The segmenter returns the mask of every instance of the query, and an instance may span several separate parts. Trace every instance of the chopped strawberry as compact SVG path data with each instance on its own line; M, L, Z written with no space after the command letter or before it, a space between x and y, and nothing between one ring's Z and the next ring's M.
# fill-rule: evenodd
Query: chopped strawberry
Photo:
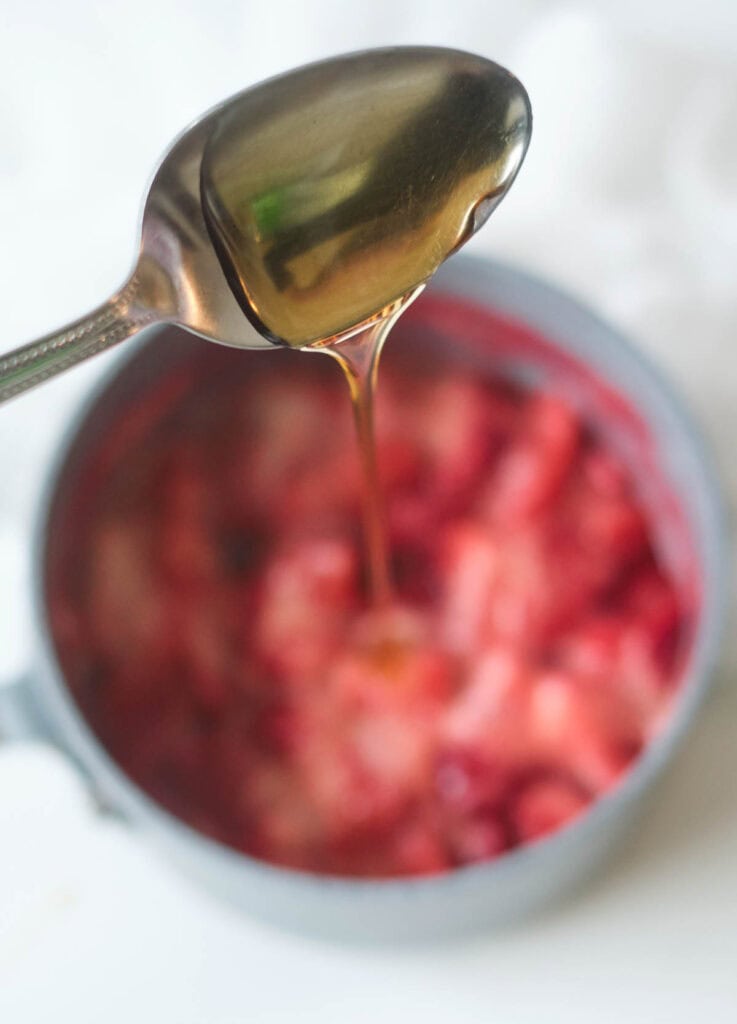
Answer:
M538 532L530 528L521 530L513 537L500 539L499 546L501 553L497 576L488 605L488 611L482 632L489 639L497 639L520 650L534 649L549 628L551 620L555 620L562 612L565 606L560 594L555 592L553 581L547 569L545 552ZM568 576L565 586L570 586L578 578L574 575Z
M233 656L229 654L227 639L223 627L223 617L218 615L216 603L209 594L203 592L192 601L181 605L175 618L174 627L180 632L178 661L181 667L183 685L187 685L201 707L210 711L227 709L231 681L234 675L235 667Z
M386 775L362 760L348 738L338 737L331 742L329 737L321 737L321 746L298 760L301 782L320 819L323 830L332 840L353 834L355 830L365 831L393 826L404 812L409 795L403 780Z
M281 514L287 527L291 524L308 526L310 530L323 533L334 532L347 518L360 516L362 489L361 467L355 452L339 451L331 455L326 454L294 471L283 484Z
M162 533L157 542L159 563L163 575L174 587L196 587L205 582L213 580L218 574L218 556L207 525L203 522L181 517L173 520L171 525Z
M564 402L551 396L539 396L530 401L526 409L519 435L513 439L501 459L488 491L487 507L493 522L510 525L519 520L539 513L555 499L571 468L579 441L579 426L574 413Z
M310 867L314 849L323 839L321 824L308 797L300 787L293 784L289 771L271 761L263 761L252 766L242 782L242 790L245 813L241 842L246 850L286 867Z
M391 553L390 574L398 600L414 606L430 606L437 603L441 591L442 583L437 557L421 536L416 536L401 543L393 543Z
M384 611L365 615L354 627L350 649L334 666L330 675L330 686L340 701L368 708L394 708L399 707L420 709L439 706L453 689L454 674L452 659L434 644L425 622L414 613L402 608L391 608Z
M442 807L455 814L466 815L483 807L499 805L506 794L510 780L510 770L503 764L471 746L464 748L443 747L435 759L434 778L435 792Z
M146 679L165 656L170 633L168 603L171 594L155 574L151 552L151 532L146 525L132 521L126 523L114 521L100 525L91 539L92 554L86 588L88 596L86 614L91 641L102 654L126 665L143 665L145 671L139 674Z
M438 510L426 496L412 489L389 496L386 509L388 534L394 547L399 547L408 543L427 541L436 535L441 528Z
M426 389L420 402L413 411L415 415L414 429L418 431L420 447L426 458L430 499L435 504L440 503L443 507L463 505L470 497L487 465L493 446L491 408L483 389L471 380L450 376L438 380L433 387Z
M527 725L530 684L529 671L523 659L513 650L503 647L488 649L475 663L467 685L449 705L441 723L441 734L448 743L482 753L486 756L508 762L523 757L528 746Z
M335 395L310 381L302 381L286 376L283 382L270 382L269 387L252 393L246 406L246 421L241 428L251 440L241 459L233 464L231 485L248 511L258 510L271 519L290 513L284 497L296 478L308 472L311 466L319 470L324 462L335 450L340 431L348 437L352 428L349 408L335 400ZM260 443L253 444L254 435Z
M682 622L682 613L676 593L659 569L653 566L647 566L634 576L620 596L619 605L642 630L650 651L662 673L671 672L677 654Z
M540 759L551 763L563 770L568 770L586 789L596 792L607 790L617 781L639 748L642 737L637 708L626 693L601 687L561 672L549 672L538 677L533 684L529 711L530 751Z
M495 595L494 587L499 574L501 558L500 545L480 524L465 522L448 530L445 543L444 576L446 582L442 613L443 636L450 649L457 652L470 653L478 649L489 637L489 610Z
M522 842L530 842L557 830L578 816L590 802L581 791L569 782L552 777L530 783L516 797L512 812L512 820L518 839Z
M424 875L440 873L450 868L452 864L445 844L437 829L427 822L420 820L412 820L398 830L393 853L397 863L397 873L411 875Z
M643 513L631 500L618 497L601 496L592 492L573 517L578 535L583 545L603 559L617 559L620 564L630 564L646 553L648 538L648 529Z
M560 643L557 653L558 659L563 667L577 674L608 680L619 663L623 636L628 624L627 620L620 615L612 614L600 614L583 621L578 628L565 634Z
M510 846L508 831L501 817L492 812L478 814L464 821L450 830L450 844L456 863L473 863L495 858Z
M411 439L398 434L385 435L379 434L376 441L377 462L382 484L385 489L401 488L405 490L409 487L416 486L422 474L422 459L417 447Z
M589 448L581 457L581 468L583 476L589 486L598 494L611 498L624 497L628 492L628 482L626 468L613 454L597 446Z
M254 631L254 639L257 650L267 666L290 681L309 682L336 652L355 601L357 582L357 561L355 551L349 543L336 540L316 539L297 544L274 556L263 579L260 607Z

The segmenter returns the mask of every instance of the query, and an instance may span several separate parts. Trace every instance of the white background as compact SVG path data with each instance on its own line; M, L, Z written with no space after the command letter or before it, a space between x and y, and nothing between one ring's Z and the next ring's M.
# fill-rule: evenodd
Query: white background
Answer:
M123 281L132 260L141 194L160 152L183 125L219 99L267 75L330 53L390 43L437 43L475 50L509 65L530 90L535 116L535 140L514 191L473 246L545 273L628 329L670 374L696 412L715 448L731 505L737 496L737 8L736 0L624 0L566 4L543 0L375 0L368 2L261 0L134 0L106 3L5 0L0 10L0 268L4 301L2 350L58 326L97 304ZM509 1024L731 1021L737 1017L737 705L728 650L717 691L639 833L603 876L563 907L493 937L434 950L346 950L279 935L193 892L124 827L95 818L78 778L52 750L28 745L0 750L0 1022L77 1024L229 1024L244 1021L492 1021ZM0 678L12 678L28 659L27 533L47 455L75 402L113 357L108 356L0 410Z

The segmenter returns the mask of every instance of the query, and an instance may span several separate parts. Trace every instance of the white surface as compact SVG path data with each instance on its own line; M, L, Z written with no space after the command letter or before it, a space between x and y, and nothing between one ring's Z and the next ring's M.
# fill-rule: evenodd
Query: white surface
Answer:
M57 326L96 304L122 281L131 262L141 191L160 152L182 125L224 95L275 71L333 52L395 42L445 43L483 52L514 68L530 89L536 120L533 147L514 191L474 246L539 270L575 291L635 334L686 394L715 445L732 504L737 494L737 401L737 289L737 69L737 5L731 0L559 4L545 0L490 0L323 2L195 0L101 4L80 0L59 4L4 5L0 38L0 262L5 300L3 349ZM0 750L0 1022L232 1024L244 1021L498 1021L502 1024L731 1021L737 1017L737 705L730 652L721 685L638 836L605 875L564 907L491 938L437 950L394 952L338 949L278 935L213 904L160 864L134 834L93 816L80 783L57 754L30 746ZM66 414L111 358L106 356L0 411L0 678L15 674L27 659L27 610L23 553L42 468Z

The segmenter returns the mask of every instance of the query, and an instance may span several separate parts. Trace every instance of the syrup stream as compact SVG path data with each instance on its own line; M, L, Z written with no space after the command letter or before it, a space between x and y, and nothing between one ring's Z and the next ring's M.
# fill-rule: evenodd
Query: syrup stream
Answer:
M380 356L389 333L399 317L423 289L423 284L389 309L386 316L371 323L353 335L313 350L330 355L339 363L348 383L352 403L357 439L363 474L363 522L367 560L370 602L375 607L385 607L392 602L393 590L390 568L383 494L377 464L374 406Z

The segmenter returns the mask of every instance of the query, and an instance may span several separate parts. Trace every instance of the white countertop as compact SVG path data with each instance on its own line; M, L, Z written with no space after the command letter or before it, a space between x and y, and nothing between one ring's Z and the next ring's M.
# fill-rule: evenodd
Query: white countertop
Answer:
M573 290L633 333L683 390L716 449L731 505L737 496L737 344L737 100L737 5L731 0L572 3L478 0L313 1L164 0L103 5L77 0L60 5L40 1L3 10L0 37L0 263L5 296L3 350L91 309L120 284L131 262L140 197L157 156L181 126L223 96L270 73L330 53L394 42L441 43L481 51L515 69L530 89L536 120L533 147L514 191L474 246L537 270ZM570 1022L669 1024L737 1020L737 705L735 644L729 646L717 689L638 833L605 872L574 899L536 919L481 940L422 950L344 949L279 934L215 903L174 874L130 829L96 816L74 771L51 749L29 744L0 749L0 1022L77 1024L234 1024L247 1021L454 1021L547 1024ZM0 410L0 681L23 671L29 647L25 559L28 529L45 463L70 409L114 356L106 356Z

